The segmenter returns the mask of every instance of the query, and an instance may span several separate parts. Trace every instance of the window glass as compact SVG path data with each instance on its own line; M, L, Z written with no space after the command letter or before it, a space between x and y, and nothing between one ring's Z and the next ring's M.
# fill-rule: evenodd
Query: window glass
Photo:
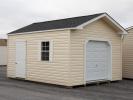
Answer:
M49 61L49 50L50 46L49 43L50 45L49 41L44 41L46 42L42 42L41 45L41 60L44 61Z

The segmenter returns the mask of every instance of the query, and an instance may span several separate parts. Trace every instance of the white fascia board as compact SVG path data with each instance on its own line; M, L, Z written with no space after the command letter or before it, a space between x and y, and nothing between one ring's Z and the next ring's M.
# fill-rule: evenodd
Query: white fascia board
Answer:
M77 29L84 29L82 28L89 24L102 18L105 17L111 22L118 28L123 32L118 33L121 34L128 34L126 30L121 26L113 19L108 15L106 13L101 15L100 16L93 19L89 21L78 26L77 25Z
M133 29L133 26L126 28L127 31Z
M18 33L8 34L8 36L15 35L20 35L25 34L29 33L27 34L39 33L48 32L59 31L66 30L77 29L77 27L72 27L74 28L68 28L56 29L47 30L37 31L26 32Z

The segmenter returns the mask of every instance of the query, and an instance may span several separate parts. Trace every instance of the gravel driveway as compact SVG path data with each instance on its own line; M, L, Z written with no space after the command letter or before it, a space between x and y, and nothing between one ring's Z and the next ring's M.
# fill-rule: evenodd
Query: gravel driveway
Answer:
M6 67L0 67L0 100L133 100L133 80L125 80L117 82L114 82L109 85L110 84L102 84L98 86L94 85L89 86L85 87L80 87L72 89L66 89L66 88L49 85L44 84L40 84L29 82L20 81L16 80L8 79L6 77L6 70L5 72Z

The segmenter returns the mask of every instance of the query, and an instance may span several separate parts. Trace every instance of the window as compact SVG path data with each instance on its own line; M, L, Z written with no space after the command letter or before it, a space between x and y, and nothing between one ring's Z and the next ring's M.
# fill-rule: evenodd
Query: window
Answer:
M44 41L46 42L41 42L41 60L44 61L49 61L50 57L50 42L48 41Z

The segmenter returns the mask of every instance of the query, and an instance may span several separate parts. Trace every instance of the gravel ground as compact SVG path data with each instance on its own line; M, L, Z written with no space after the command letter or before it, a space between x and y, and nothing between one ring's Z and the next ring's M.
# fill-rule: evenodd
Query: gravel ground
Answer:
M0 100L133 100L133 80L125 80L117 82L114 82L110 84L102 84L98 86L94 85L90 85L85 87L81 87L69 89L52 85L44 84L39 84L30 82L26 82L17 80L9 79L6 78L6 67L0 67Z

